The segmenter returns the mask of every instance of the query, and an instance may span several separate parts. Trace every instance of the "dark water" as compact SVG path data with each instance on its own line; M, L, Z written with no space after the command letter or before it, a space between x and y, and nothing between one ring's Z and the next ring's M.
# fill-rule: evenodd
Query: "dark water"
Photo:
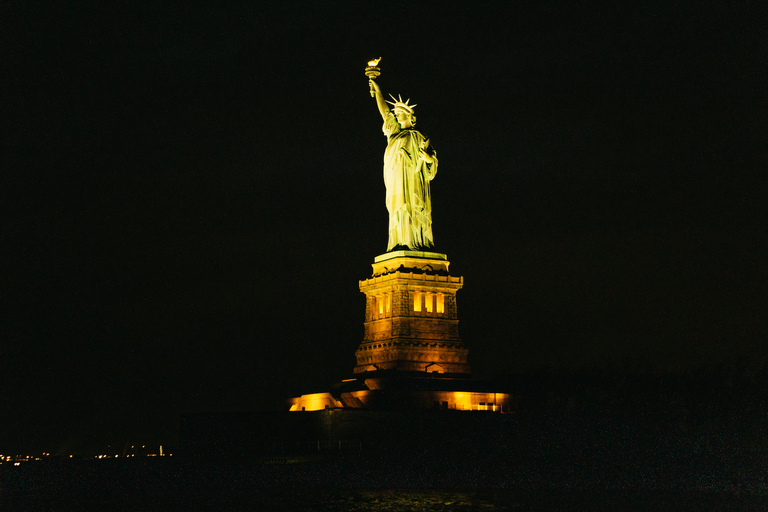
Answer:
M272 502L267 509L278 510L284 504L284 510L351 511L542 511L644 511L678 511L766 510L768 500L760 497L741 497L721 495L671 495L665 494L580 492L576 493L501 491L488 489L460 491L429 489L377 489L373 490L353 490L333 492L320 492L297 501Z
M732 485L713 489L688 487L683 489L676 483L668 487L635 485L630 488L617 488L614 482L559 479L515 480L514 475L477 471L476 467L454 468L449 472L438 466L386 464L370 461L278 464L168 460L78 461L55 464L30 464L17 467L0 466L0 511L118 510L141 511L161 510L178 511L501 511L692 511L768 511L768 492Z

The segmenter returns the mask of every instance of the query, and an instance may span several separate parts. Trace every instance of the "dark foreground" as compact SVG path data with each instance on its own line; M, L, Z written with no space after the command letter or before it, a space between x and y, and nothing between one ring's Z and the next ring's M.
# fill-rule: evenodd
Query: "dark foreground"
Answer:
M60 459L0 466L0 511L46 510L299 511L541 510L546 511L768 511L768 417L765 413L767 371L748 378L631 378L599 375L592 379L550 379L543 384L519 382L510 387L529 391L529 405L508 416L481 412L432 411L410 412L323 411L285 415L264 413L189 415L182 420L179 450L173 457L143 457L94 460Z
M402 464L395 460L367 460L343 457L308 460L257 460L234 462L165 458L65 461L0 467L0 510L177 510L236 511L283 510L386 511L486 510L663 511L737 511L768 510L768 496L758 489L723 488L675 489L670 486L619 488L610 481L598 482L562 481L563 475L550 479L544 474L512 474L508 465L491 468L465 462L454 466L441 461L439 468L429 462Z

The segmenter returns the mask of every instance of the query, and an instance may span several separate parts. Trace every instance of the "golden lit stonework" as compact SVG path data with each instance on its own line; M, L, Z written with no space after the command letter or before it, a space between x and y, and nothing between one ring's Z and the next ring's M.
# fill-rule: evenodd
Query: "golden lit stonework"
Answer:
M360 289L366 296L365 332L363 341L356 352L357 364L354 373L381 370L394 370L420 372L470 374L470 369L467 360L467 350L463 345L459 336L456 300L456 293L462 286L463 278L448 275L448 262L444 254L410 251L396 251L377 257L373 267L373 277L360 282Z
M351 377L335 384L329 392L306 394L290 400L290 411L313 411L325 409L355 409L394 410L443 409L452 410L510 412L512 407L510 394L496 392L490 383L471 379L467 350L459 337L456 293L463 285L463 278L449 275L449 262L444 254L405 250L389 252L375 258L372 277L359 282L360 289L366 296L364 335L356 354L357 363Z

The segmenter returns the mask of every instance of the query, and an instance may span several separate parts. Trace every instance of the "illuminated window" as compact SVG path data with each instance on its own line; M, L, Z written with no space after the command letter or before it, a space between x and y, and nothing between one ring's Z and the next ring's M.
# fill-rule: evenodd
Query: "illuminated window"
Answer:
M433 294L429 292L427 292L423 295L425 295L425 311L431 313L433 310Z
M421 292L417 291L414 291L414 311L419 312L422 310L421 303Z
M445 298L444 294L440 293L439 293L437 294L436 295L436 312L439 313L444 313L444 298Z
M379 296L375 296L375 310L378 317L389 316L391 309L391 294Z

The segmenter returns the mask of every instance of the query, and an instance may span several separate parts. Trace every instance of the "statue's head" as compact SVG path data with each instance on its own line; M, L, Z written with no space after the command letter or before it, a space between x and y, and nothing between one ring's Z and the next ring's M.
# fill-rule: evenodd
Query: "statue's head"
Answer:
M394 101L391 102L387 101L393 106L394 114L402 128L408 128L416 125L416 117L414 111L415 104L409 105L410 98L404 102L400 96L396 99L390 95Z

